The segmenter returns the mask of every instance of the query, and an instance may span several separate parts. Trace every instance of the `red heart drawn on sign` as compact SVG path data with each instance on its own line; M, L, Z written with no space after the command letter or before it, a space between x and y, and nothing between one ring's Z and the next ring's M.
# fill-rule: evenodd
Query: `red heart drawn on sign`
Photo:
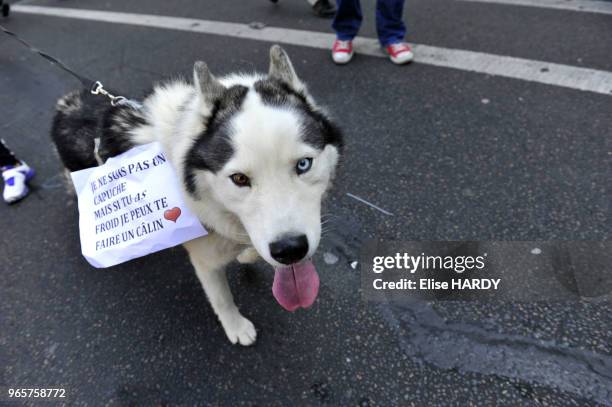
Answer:
M164 212L164 218L170 221L176 222L176 220L180 217L181 213L181 209L178 207L174 207Z

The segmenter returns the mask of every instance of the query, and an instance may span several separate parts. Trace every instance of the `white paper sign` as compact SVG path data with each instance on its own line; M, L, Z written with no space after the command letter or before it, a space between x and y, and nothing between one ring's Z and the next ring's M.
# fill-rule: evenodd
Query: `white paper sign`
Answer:
M78 196L79 224L82 254L93 267L108 267L180 244L207 234L199 219L185 206L173 167L166 158L159 143L153 143L135 147L120 155L108 159L104 165L70 173Z

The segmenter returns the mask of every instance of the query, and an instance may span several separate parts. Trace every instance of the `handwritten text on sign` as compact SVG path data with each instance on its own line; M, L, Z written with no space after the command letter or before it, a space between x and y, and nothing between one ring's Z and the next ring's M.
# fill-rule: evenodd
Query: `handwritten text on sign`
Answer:
M108 267L125 261L180 244L203 235L207 233L197 218L188 209L183 202L177 178L171 165L167 160L158 142L136 147L118 156L109 159L104 165L71 173L78 196L79 219L82 252L90 264L96 267Z

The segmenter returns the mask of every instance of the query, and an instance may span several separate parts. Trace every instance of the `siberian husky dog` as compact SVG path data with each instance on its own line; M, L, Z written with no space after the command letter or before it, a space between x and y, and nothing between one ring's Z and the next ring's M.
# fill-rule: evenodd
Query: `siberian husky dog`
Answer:
M285 51L277 45L271 48L269 74L235 74L216 79L203 62L195 62L192 83L178 80L158 85L139 107L127 104L111 106L106 98L91 95L88 91L73 92L59 99L52 129L52 138L65 167L71 171L92 167L136 145L157 141L162 144L165 154L176 170L186 203L208 229L209 235L184 244L203 288L230 341L235 344L250 345L257 339L255 326L239 312L230 291L224 268L234 258L243 263L255 261L259 256L276 269L272 291L281 306L290 311L312 305L318 293L319 279L311 259L319 244L321 232L321 201L332 180L339 158L342 142L340 131L315 102L297 75Z

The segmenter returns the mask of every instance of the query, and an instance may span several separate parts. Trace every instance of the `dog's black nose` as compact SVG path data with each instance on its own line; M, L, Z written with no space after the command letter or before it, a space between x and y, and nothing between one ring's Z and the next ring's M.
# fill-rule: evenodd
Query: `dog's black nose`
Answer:
M304 258L308 252L309 247L308 244L308 240L306 235L291 236L286 236L276 241L269 244L270 253L273 258L280 263L290 265L298 262Z

